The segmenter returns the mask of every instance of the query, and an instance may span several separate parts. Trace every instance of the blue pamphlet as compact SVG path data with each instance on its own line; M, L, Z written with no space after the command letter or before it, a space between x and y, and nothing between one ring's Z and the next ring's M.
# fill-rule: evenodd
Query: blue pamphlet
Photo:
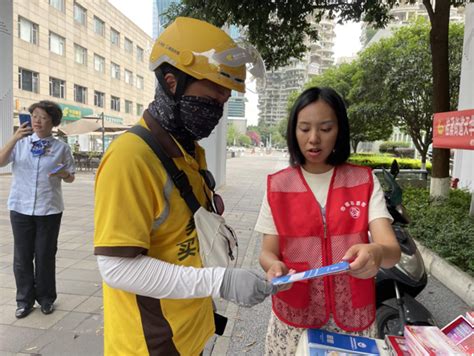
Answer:
M308 279L330 275L345 272L350 269L349 262L344 261L335 264L306 271L274 278L272 280L272 285L280 285Z
M50 174L54 174L59 172L59 171L65 167L65 164L61 164L57 166L54 169L49 172Z
M345 355L380 355L375 339L359 336L329 332L324 330L316 329L307 329L309 350L310 355L326 355L331 354L327 351L338 351Z

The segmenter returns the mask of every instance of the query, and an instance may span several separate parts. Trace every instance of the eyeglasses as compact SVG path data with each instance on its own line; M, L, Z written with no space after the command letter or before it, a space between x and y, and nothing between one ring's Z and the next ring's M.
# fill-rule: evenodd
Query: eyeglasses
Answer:
M217 215L222 215L224 212L225 208L223 200L221 196L214 191L216 184L215 180L212 174L209 170L200 170L200 173L204 180L207 187L211 190L212 194L212 200L208 198L211 208L213 212L219 214Z

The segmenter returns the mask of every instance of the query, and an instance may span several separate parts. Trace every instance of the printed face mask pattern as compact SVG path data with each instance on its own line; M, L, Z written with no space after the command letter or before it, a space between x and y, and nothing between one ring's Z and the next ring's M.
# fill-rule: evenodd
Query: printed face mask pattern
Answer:
M195 141L196 141L209 136L218 123L223 114L223 105L214 100L195 96L182 96L180 103L180 116L185 128Z

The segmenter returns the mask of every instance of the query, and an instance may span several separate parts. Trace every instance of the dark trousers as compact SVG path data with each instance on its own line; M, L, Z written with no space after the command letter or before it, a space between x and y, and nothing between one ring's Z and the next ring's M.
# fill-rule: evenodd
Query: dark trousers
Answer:
M17 290L16 299L18 307L23 306L33 306L36 299L40 305L47 303L53 303L56 299L55 262L55 257L57 250L57 244L61 221L62 213L44 216L33 216L21 214L14 211L10 211L10 219L12 227L14 239L14 261L13 266Z

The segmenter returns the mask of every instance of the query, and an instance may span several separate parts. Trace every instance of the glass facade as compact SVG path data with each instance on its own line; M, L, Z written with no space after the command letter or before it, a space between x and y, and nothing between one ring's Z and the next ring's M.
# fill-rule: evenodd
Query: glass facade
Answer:
M163 15L167 10L171 3L176 3L180 0L153 0L153 39L156 39L163 31L167 22L166 18L167 17Z

